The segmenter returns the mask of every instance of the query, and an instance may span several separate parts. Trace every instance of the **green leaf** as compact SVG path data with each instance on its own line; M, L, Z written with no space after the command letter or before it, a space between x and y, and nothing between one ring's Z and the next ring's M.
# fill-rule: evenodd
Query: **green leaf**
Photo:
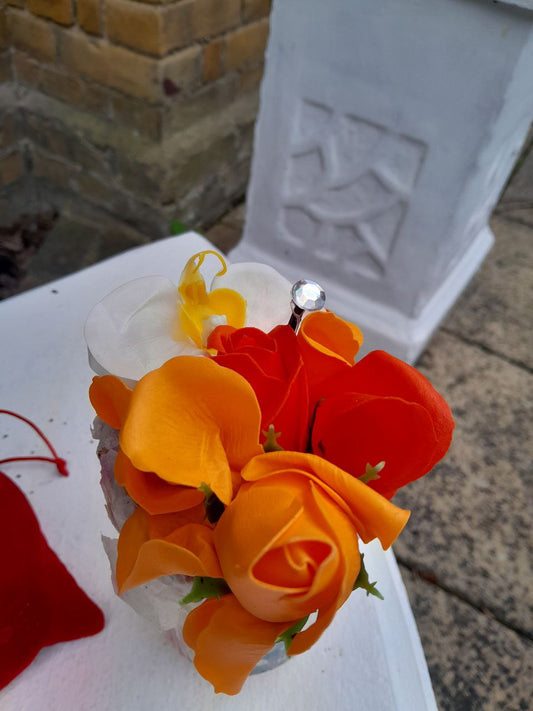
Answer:
M173 220L171 221L170 230L172 235L179 235L184 233L188 231L188 229L186 225L181 222L177 220Z
M220 599L220 597L231 592L230 588L224 579L220 578L214 578L195 576L192 588L189 594L179 601L182 605L194 602L198 602L208 598L215 598Z
M367 483L368 481L375 480L380 478L379 473L385 466L385 461L382 461L372 467L368 462L366 465L366 470L364 474L357 479L363 483Z
M384 600L383 596L375 586L377 581L370 583L368 573L366 570L364 563L364 554L361 554L361 567L357 578L354 584L353 590L360 588L366 590L367 596L371 594L377 597L382 600Z
M288 652L291 643L296 634L302 630L308 619L309 614L298 621L288 629L284 632L277 638L276 642L284 642L286 652Z
M268 431L262 431L262 434L266 437L266 441L263 444L263 448L266 453L277 451L284 451L282 447L277 443L277 439L281 436L281 433L276 433L273 425L271 424L268 429Z

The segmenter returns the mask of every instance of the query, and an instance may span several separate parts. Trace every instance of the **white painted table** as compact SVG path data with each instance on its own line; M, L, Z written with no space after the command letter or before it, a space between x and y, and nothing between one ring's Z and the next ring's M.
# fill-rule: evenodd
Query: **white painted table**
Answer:
M0 693L1 711L124 711L188 711L222 709L257 711L391 710L420 711L436 707L423 653L408 601L392 552L384 555L378 545L367 547L367 567L385 596L384 602L355 593L314 648L273 671L251 677L238 697L215 696L210 685L198 676L189 661L179 655L167 640L130 609L113 592L107 559L101 544L100 535L115 535L106 515L99 485L99 467L89 429L94 415L86 395L91 378L82 331L86 315L95 302L114 287L130 279L149 274L165 274L176 281L188 256L211 246L202 237L191 233L135 249L65 278L0 303L1 380L0 407L14 410L40 424L70 468L70 478L58 477L54 467L45 463L11 464L1 467L27 493L49 543L82 587L101 608L107 621L103 632L97 636L44 649L30 666ZM41 444L28 427L3 415L0 421L0 458L43 452Z

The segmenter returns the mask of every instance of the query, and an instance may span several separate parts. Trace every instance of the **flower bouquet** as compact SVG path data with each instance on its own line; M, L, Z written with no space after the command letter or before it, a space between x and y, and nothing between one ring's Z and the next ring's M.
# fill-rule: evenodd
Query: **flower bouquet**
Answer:
M89 394L96 413L103 486L109 515L119 532L115 569L116 591L145 616L167 629L180 627L181 609L183 641L193 656L197 671L221 693L236 694L259 663L281 647L289 657L305 652L317 641L351 593L358 588L381 597L365 568L358 543L377 539L386 550L403 529L410 514L390 502L397 489L430 471L449 449L454 424L448 405L420 372L380 350L355 360L363 339L360 329L324 309L324 294L314 282L291 284L267 265L237 264L227 267L217 252L202 252L189 259L177 287L164 277L148 277L127 283L107 296L90 313L85 330L91 361L96 372ZM207 257L219 260L222 267L208 290L201 270ZM114 561L112 545L106 542L108 553Z

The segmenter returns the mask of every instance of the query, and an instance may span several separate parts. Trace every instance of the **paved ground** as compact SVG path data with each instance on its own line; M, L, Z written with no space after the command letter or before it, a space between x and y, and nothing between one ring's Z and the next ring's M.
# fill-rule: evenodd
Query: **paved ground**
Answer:
M439 706L444 711L506 710L531 710L533 695L533 573L532 462L533 342L530 329L533 310L533 158L519 169L491 221L497 242L484 265L426 350L418 365L450 402L458 425L449 457L429 475L398 494L397 503L414 510L413 517L395 549L422 639ZM38 253L31 259L22 288L28 288L75 270L134 244L126 233L110 228L105 239L79 220L64 214ZM206 233L219 246L228 249L239 239L244 211L241 205Z

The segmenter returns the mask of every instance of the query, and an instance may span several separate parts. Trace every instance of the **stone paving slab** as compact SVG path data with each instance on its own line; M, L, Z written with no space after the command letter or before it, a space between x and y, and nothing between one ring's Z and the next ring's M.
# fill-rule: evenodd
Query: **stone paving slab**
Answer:
M533 302L533 235L531 229L516 222L494 218L491 222L496 241L484 264L453 309L443 325L443 329L461 336L468 341L477 343L512 360L533 369L533 343L532 328Z
M399 559L409 566L429 573L440 586L456 592L481 608L486 608L504 623L533 635L533 521L532 510L533 488L531 423L533 419L533 375L449 334L439 333L419 362L419 368L450 403L456 420L456 429L452 446L445 460L428 475L402 489L395 498L395 503L413 510L411 519L394 548Z
M533 694L533 643L462 601L401 568L402 576L406 586L424 649L438 705L442 711L530 711Z

